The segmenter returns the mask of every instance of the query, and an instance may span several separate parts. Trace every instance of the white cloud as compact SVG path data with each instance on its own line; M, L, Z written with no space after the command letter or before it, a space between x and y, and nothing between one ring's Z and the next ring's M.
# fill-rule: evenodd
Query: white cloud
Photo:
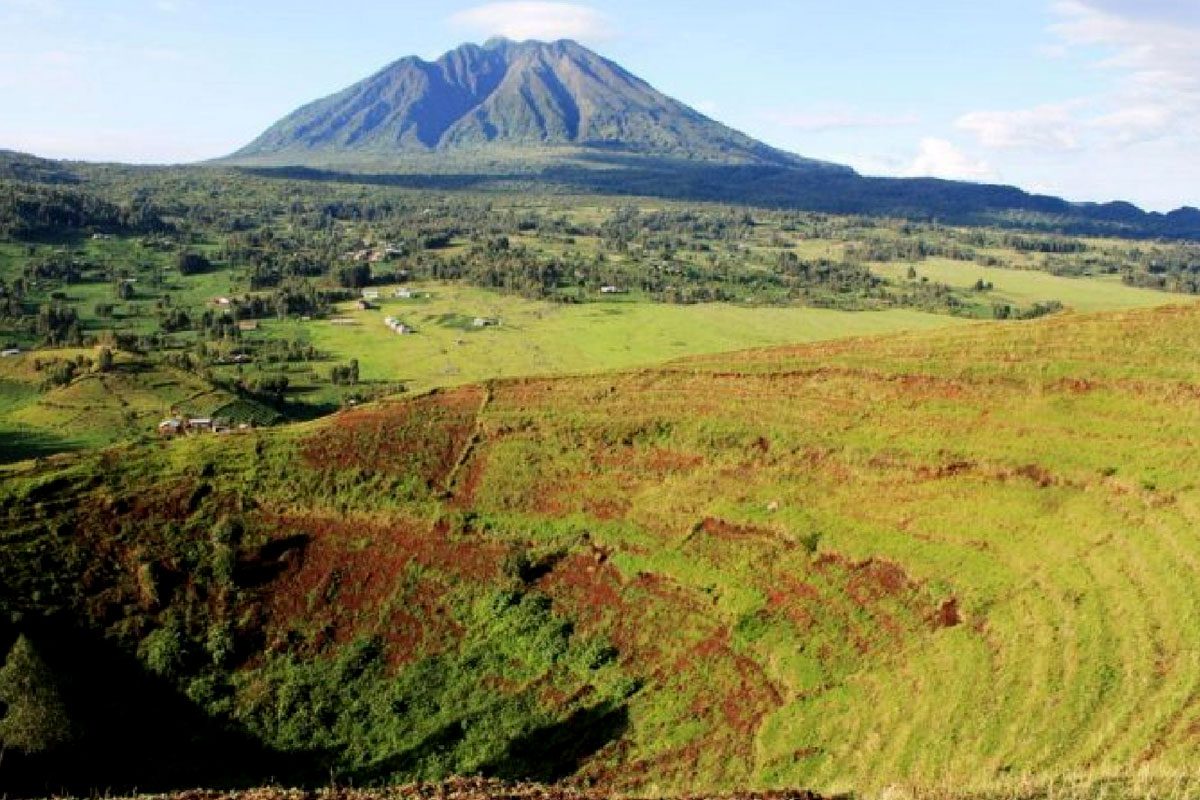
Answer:
M875 114L844 110L820 112L805 112L772 111L764 114L765 119L776 125L795 130L820 132L824 131L863 128L889 128L914 125L920 123L920 117L913 113L898 115Z
M1192 0L1086 0L1086 4L1095 10L1121 16L1141 17L1180 24L1200 26L1200 6Z
M992 148L1019 148L1074 149L1079 146L1077 125L1072 115L1071 104L1047 104L1028 109L1009 111L975 111L961 116L955 123L956 128L975 134L982 145Z
M984 181L996 179L996 174L986 162L973 159L948 140L936 138L926 138L921 141L919 153L916 158L903 172L903 177L932 177L961 180Z
M1103 97L1094 100L1086 125L1101 138L1101 144L1130 145L1165 136L1200 145L1200 4L1185 0L1061 0L1052 6L1061 19L1052 29L1066 48L1079 50L1092 59L1094 68L1113 73L1114 87ZM1104 53L1098 58L1091 53L1094 48Z
M473 30L480 35L489 36L497 35L518 40L532 39L551 40L564 38L595 41L610 38L613 33L608 17L588 6L557 2L541 2L523 1L490 3L456 13L450 19L451 23L459 27Z
M1130 144L1147 141L1167 133L1176 115L1169 108L1159 105L1145 105L1122 108L1092 119L1088 123L1093 129L1110 133L1118 144Z
M1100 151L1138 146L1163 139L1178 146L1200 146L1200 5L1192 0L1057 0L1050 6L1059 19L1050 29L1057 42L1042 49L1048 58L1065 59L1079 55L1088 67L1112 78L1108 88L1092 96L1023 109L971 111L956 120L956 128L972 133L983 146L994 149L1018 149L1048 153L1076 150L1096 156Z

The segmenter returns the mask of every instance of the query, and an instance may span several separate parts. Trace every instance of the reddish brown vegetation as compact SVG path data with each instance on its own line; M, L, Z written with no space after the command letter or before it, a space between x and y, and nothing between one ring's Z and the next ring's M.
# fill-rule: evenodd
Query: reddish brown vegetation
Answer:
M870 559L850 566L850 577L847 587L847 593L855 602L864 606L888 598L899 597L913 592L917 587L901 567L888 561L876 559ZM823 557L827 564L829 557Z
M459 633L448 608L452 587L460 581L484 582L497 580L505 548L491 541L452 538L445 526L431 527L401 520L381 524L310 516L286 515L260 520L264 528L308 537L299 554L283 564L283 572L264 594L263 623L269 641L283 646L289 637L303 631L313 637L310 643L316 650L333 643L342 644L364 634L381 635L388 644L391 661L402 663L442 647Z
M593 456L593 462L598 469L620 469L647 476L664 476L668 474L691 471L703 465L704 457L662 448L637 448L630 445L598 450Z
M485 394L480 387L466 387L449 392L433 394L402 403L392 403L340 414L301 443L301 455L307 467L318 470L361 470L367 472L420 477L430 486L443 485L449 478L472 436L477 415Z
M785 574L776 576L772 588L767 592L768 609L784 615L801 634L810 629L816 618L821 600L821 593L812 585Z
M758 540L772 541L781 538L771 530L747 526L739 526L720 519L710 517L703 520L696 529L710 536L731 541Z
M926 480L938 480L967 474L975 471L977 465L971 461L964 461L960 460L937 466L923 465L916 469L916 474L919 479Z
M931 622L935 628L952 628L960 625L962 621L959 609L957 598L951 597L941 604L931 617Z

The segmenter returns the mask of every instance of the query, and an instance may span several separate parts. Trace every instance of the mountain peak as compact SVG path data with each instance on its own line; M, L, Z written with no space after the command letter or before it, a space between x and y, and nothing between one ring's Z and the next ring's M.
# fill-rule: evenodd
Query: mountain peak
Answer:
M650 84L573 40L519 42L496 36L481 45L465 44L430 62L407 57L337 94L309 104L278 122L231 159L240 163L322 165L359 161L377 164L393 159L468 151L478 154L554 149L591 150L734 164L764 164L795 167L820 164L769 147L719 123L654 89Z

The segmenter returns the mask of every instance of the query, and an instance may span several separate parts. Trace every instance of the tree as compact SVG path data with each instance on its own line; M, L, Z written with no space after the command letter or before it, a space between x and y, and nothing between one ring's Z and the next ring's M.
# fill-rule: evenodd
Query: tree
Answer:
M355 289L364 287L369 285L371 281L371 269L369 264L362 263L354 265L343 267L338 271L337 277L339 285L343 287Z
M111 371L114 363L114 357L110 348L106 347L101 347L98 353L96 368L97 372L105 373Z
M206 272L211 269L211 263L203 256L195 253L181 252L178 257L177 266L180 274L185 276L198 274Z
M71 723L60 694L49 668L37 653L30 641L23 634L15 642L0 673L0 702L8 707L0 723L0 752L5 748L12 748L27 754L37 754L54 748L67 742L72 738Z
M360 377L358 359L352 359L348 366L336 366L331 369L331 382L335 385L357 385Z

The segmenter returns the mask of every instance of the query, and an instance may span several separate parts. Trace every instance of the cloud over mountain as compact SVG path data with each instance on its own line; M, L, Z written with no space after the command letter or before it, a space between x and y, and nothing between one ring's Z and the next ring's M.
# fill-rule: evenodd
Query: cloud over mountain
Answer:
M517 40L534 39L545 40L568 39L595 41L609 38L613 33L612 23L604 14L589 6L558 2L530 1L488 3L455 13L450 19L451 23L484 37L501 36Z

